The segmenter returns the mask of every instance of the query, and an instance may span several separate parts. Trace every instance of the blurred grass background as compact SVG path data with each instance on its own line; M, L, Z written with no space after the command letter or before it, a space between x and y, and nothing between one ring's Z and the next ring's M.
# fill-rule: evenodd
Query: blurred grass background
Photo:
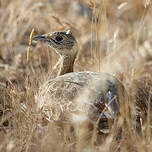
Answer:
M143 151L148 152L152 152L151 115L151 83L152 79L151 75L152 61L152 18L151 1L149 0L58 0L0 0L0 151L5 152L33 152L74 151L74 147L77 143L71 133L70 139L64 138L64 131L50 123L47 129L39 124L39 120L40 114L36 112L35 107L34 95L36 94L40 85L49 77L54 77L52 70L53 65L57 62L58 57L46 44L37 45L33 44L31 48L30 63L27 65L26 56L30 34L34 27L35 34L42 34L58 30L63 30L70 29L77 39L79 46L79 56L75 66L75 71L80 71L89 70L94 71L107 72L112 74L122 81L128 92L129 98L128 105L133 109L137 108L139 112L141 127L141 132L137 133L134 127L132 127L132 118L127 119L128 121L124 124L120 119L107 137L99 140L97 145L93 145L85 151L106 152L121 151L125 152L130 151L139 152ZM118 134L120 125L122 128L121 138Z

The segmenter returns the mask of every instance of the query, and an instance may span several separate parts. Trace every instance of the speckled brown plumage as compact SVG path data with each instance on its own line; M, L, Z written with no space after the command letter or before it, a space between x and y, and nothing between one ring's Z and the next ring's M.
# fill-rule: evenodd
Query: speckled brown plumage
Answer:
M45 119L56 122L59 121L70 122L74 122L88 119L92 122L97 122L99 118L109 118L113 120L119 112L118 100L118 91L120 91L119 95L123 96L123 90L124 92L123 86L115 77L109 74L105 73L93 72L89 71L79 72L73 72L73 65L78 51L77 47L77 43L75 39L69 31L61 32L56 32L49 34L34 37L34 40L47 42L56 52L60 56L59 67L59 71L57 77L46 82L41 86L39 92L36 96L36 101L39 109L44 115ZM102 125L101 124L96 126L100 130ZM105 110L105 105L107 105L107 110Z

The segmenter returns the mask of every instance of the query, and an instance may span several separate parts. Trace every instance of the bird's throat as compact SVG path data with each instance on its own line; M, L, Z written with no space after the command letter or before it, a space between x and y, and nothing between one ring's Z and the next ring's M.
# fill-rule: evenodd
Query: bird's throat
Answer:
M57 75L58 76L68 73L73 72L74 63L75 61L75 57L69 56L62 56L59 60L60 64L59 62L59 69Z

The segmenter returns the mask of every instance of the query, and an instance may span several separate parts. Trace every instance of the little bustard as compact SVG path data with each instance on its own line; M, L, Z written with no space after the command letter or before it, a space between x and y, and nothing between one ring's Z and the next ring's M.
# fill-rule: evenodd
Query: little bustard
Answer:
M59 121L67 122L86 121L86 119L93 123L98 121L97 125L96 125L99 130L103 130L106 126L102 120L109 118L113 120L119 112L119 103L118 94L123 96L123 86L120 81L118 81L115 77L111 75L106 73L92 72L88 71L78 72L73 72L73 67L78 51L77 44L76 40L69 30L67 31L59 31L43 35L34 36L33 40L37 41L48 42L49 46L53 48L60 57L58 64L59 70L56 78L49 80L43 84L40 88L39 92L36 97L36 101L38 106L38 109L41 110L46 120L55 122ZM107 110L104 109L107 107Z

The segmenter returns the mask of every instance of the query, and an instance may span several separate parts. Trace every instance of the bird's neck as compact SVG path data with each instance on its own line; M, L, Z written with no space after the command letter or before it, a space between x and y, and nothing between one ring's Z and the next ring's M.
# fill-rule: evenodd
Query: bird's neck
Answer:
M55 66L55 70L56 68L57 67L59 68L57 73L57 77L58 76L68 73L73 72L73 71L75 60L77 56L77 52L78 48L76 44L72 49L70 53L69 50L64 50L64 54L60 55L58 54L60 57L56 65Z
M61 56L59 60L60 64L59 62L59 69L57 75L58 76L68 73L73 72L74 60L75 62L75 57L70 56L70 55L66 56Z

